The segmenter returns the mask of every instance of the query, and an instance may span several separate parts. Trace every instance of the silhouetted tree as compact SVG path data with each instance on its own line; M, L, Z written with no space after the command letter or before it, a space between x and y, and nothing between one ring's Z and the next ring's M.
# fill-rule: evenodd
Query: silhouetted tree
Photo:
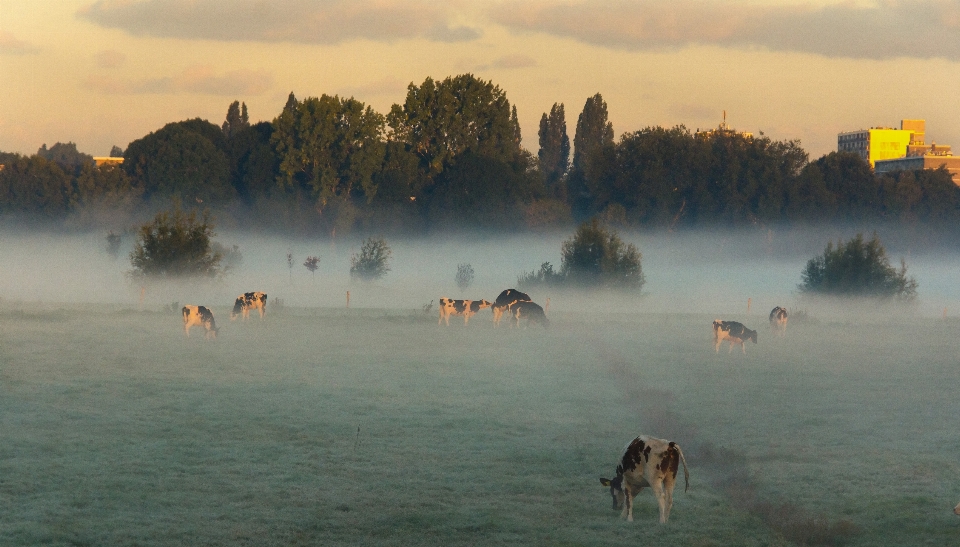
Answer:
M118 146L114 145L111 149L109 155L109 157L123 157L123 150Z
M45 144L39 149L36 155L45 159L53 161L57 163L67 170L71 171L86 163L93 163L93 156L79 152L75 143L71 142L65 143L58 142L48 149Z
M590 202L589 179L598 176L593 172L591 160L604 149L613 145L614 134L612 124L608 119L607 104L598 93L586 100L584 107L578 118L574 140L574 152L571 172L568 181L568 198L577 213L583 215L587 210Z
M133 270L129 273L135 277L215 277L223 272L221 266L222 254L211 249L211 239L214 235L214 226L206 210L198 217L195 211L184 213L178 204L172 211L164 211L157 214L152 222L139 226L137 241L130 255Z
M243 129L250 126L246 104L235 101L229 105L225 120L220 128L227 139L231 138Z
M571 238L563 242L561 249L561 267L560 274L567 285L590 287L609 287L635 290L639 291L645 283L641 262L642 256L634 244L625 244L616 232L605 230L595 218L588 222L581 224Z
M117 234L110 230L106 237L107 244L106 249L109 254L115 259L118 258L121 245L122 239L121 235Z
M541 117L538 135L540 148L538 154L540 171L543 175L547 188L551 190L555 188L566 173L569 165L570 141L567 132L563 103L554 103L549 114L545 113Z
M830 241L823 254L809 260L801 275L803 282L798 287L802 293L835 296L860 296L886 298L896 297L902 299L910 300L916 297L917 283L915 279L906 277L907 266L902 258L900 270L891 266L885 250L876 234L868 241L864 241L863 233L846 242L838 240L836 247Z
M371 237L364 241L359 252L352 255L350 272L351 278L358 279L364 281L370 281L382 278L390 271L389 260L393 252L382 237L376 238Z
M319 266L319 262L320 258L317 256L311 256L306 258L305 262L303 264L311 273L313 276L314 281L315 279L315 272Z
M457 265L457 272L455 278L456 283L461 292L462 292L471 286L474 280L475 274L474 270L471 264L467 263L462 263Z

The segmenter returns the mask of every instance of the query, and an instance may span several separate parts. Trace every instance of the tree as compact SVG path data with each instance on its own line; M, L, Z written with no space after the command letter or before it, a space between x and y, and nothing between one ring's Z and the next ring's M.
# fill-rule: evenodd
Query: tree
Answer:
M506 162L512 162L520 152L520 130L515 108L512 109L504 91L491 82L484 81L470 74L463 74L438 82L428 77L420 87L410 83L404 105L392 105L387 122L393 132L393 139L403 143L419 157L423 175L431 179L455 163L460 156L468 152Z
M227 139L231 138L243 129L250 126L246 104L235 101L229 105L225 120L221 127L222 132Z
M303 264L311 273L313 276L314 281L315 279L315 272L319 266L319 262L320 258L317 256L311 256L306 258L305 262Z
M391 270L388 266L392 252L390 248L382 237L376 238L371 237L363 242L359 253L352 254L350 272L351 278L366 281L372 281L383 277Z
M562 243L560 275L564 278L564 284L588 287L609 287L639 291L645 282L641 264L642 256L634 244L625 244L616 232L609 231L602 227L595 217L591 221L581 224L572 237Z
M274 121L271 140L277 151L281 181L290 189L307 189L315 201L317 210L322 212L332 201L344 201L363 196L369 201L377 193L371 176L382 166L384 151L384 117L359 101L335 96L322 95L318 98L313 97L288 105Z
M462 292L471 286L474 280L475 272L470 263L462 263L457 265L457 272L455 278L456 283L461 292Z
M560 103L554 103L549 114L545 113L541 117L538 135L540 148L538 154L540 170L544 177L545 182L548 189L558 188L558 183L566 173L569 165L570 141L567 132L564 109L564 105Z
M574 150L572 170L568 185L568 197L576 210L583 214L587 209L590 196L588 188L591 175L591 159L606 147L612 146L614 136L612 123L608 121L607 104L599 93L586 100L584 107L578 118L574 140Z
M63 218L74 195L71 176L59 163L39 156L16 156L13 160L4 164L4 168L0 170L0 211L10 213L18 213L38 215L47 219Z
M209 202L226 201L235 195L229 181L230 169L228 158L224 150L225 141L220 128L204 120L195 119L167 124L161 129L131 143L125 152L124 169L145 190L145 197L172 197L187 201Z
M109 254L115 259L118 258L121 245L122 239L121 235L117 234L110 230L106 237L107 244L106 249Z
M163 211L157 214L152 222L141 225L138 230L138 239L130 256L133 269L130 273L133 277L215 277L223 272L221 266L222 254L211 249L211 239L214 235L214 226L206 210L198 217L195 210L185 214L177 203L172 211Z
M86 163L93 163L93 157L78 151L76 144L72 142L64 143L58 142L48 149L44 143L36 155L43 158L57 163L67 170L72 170Z
M111 157L123 157L124 154L122 149L118 146L114 145L111 149L109 155Z
M292 283L292 270L294 263L294 258L292 252L288 251L287 255L286 256L288 266L290 282Z
M858 235L845 243L839 239L835 248L830 240L823 254L809 260L801 275L803 283L797 287L805 294L817 294L831 296L861 296L885 299L894 297L904 300L911 300L916 297L917 283L914 278L906 276L906 265L903 259L899 270L891 266L884 247L875 232L870 241L864 241L863 233Z

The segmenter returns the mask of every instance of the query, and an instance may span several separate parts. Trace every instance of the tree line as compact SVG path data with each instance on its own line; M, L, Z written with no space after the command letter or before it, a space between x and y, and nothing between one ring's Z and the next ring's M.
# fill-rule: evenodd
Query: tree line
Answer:
M409 85L405 99L384 114L354 98L325 95L299 99L292 93L273 121L250 123L245 103L232 102L221 126L199 118L171 123L110 153L123 159L122 165L94 167L92 157L79 152L73 143L45 145L32 157L0 152L0 214L28 216L53 221L73 218L90 210L108 211L116 218L158 208L175 201L212 209L229 224L249 224L309 232L392 231L419 232L465 228L516 230L564 227L596 216L611 226L667 228L836 221L934 222L949 225L960 219L960 192L945 169L877 175L855 154L833 152L811 162L798 141L779 141L723 130L695 133L684 127L650 127L616 137L601 94L588 97L577 119L571 147L564 104L558 103L540 117L537 155L522 147L517 111L499 86L467 74Z

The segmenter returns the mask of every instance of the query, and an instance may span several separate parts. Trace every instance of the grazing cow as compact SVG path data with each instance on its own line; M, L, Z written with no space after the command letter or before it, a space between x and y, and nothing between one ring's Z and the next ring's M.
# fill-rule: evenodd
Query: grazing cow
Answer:
M674 442L642 435L636 438L626 447L613 479L600 478L601 485L609 487L612 500L612 509L622 508L621 517L633 522L633 500L643 487L651 487L659 505L659 523L667 523L673 502L673 492L680 463L683 464L685 480L685 493L689 487L689 475L685 459L679 446Z
M756 345L757 341L757 332L749 329L739 322L731 321L722 321L718 319L713 322L713 326L715 346L715 351L719 352L719 348L723 340L729 340L730 344L728 353L731 351L734 344L740 344L743 353L745 354L745 340L752 340Z
M449 318L453 315L462 315L464 318L464 324L467 325L470 317L474 315L484 308L491 307L491 303L483 299L475 301L469 300L457 300L441 297L439 303L439 316L438 325L445 320L448 327L449 325Z
M771 328L776 334L781 336L784 335L788 319L788 314L785 308L778 306L770 312L769 320Z
M259 311L260 319L264 316L267 299L267 294L262 292L247 292L237 297L232 311L230 316L231 320L235 320L238 315L242 315L243 319L248 319L251 308Z
M519 327L521 319L527 319L528 325L532 323L539 323L545 327L549 327L549 321L546 316L543 308L537 304L531 301L523 301L519 300L510 304L507 309L515 319L517 327Z
M186 337L190 337L190 328L193 326L202 326L206 329L205 336L206 339L212 338L216 339L219 329L216 325L213 314L208 308L204 306L187 305L182 308L182 313Z
M498 327L503 314L512 303L520 301L533 301L528 295L515 289L507 289L502 291L495 301L492 307L494 326Z

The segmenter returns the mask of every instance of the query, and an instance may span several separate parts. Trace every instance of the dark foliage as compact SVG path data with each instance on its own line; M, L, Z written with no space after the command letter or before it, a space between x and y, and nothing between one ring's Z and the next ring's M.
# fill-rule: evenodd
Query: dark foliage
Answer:
M376 238L371 237L365 240L362 245L359 254L352 255L350 272L351 278L366 281L371 281L382 278L390 271L389 262L392 252L390 248L382 237Z
M798 287L803 293L836 296L864 296L869 297L911 299L916 297L917 284L915 279L906 277L906 264L902 259L900 269L892 267L883 246L875 233L870 241L865 241L861 233L845 243L841 239L834 248L833 242L829 242L823 254L809 260L802 274L803 283Z
M185 214L178 205L173 210L158 213L152 222L140 226L135 246L130 255L133 268L130 273L133 277L213 277L222 273L221 262L223 258L222 253L212 250L211 239L214 235L214 227L206 211L198 217L195 211Z
M468 263L462 263L457 265L457 272L455 278L456 283L461 292L464 291L472 285L475 277L475 273L473 267Z

